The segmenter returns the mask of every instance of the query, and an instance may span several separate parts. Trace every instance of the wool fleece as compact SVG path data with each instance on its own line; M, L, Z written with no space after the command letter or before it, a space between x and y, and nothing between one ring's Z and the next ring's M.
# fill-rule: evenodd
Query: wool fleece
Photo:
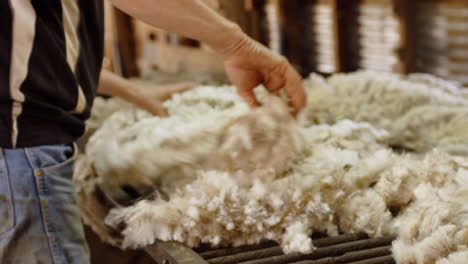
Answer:
M231 86L202 86L175 96L164 104L169 113L169 118L155 117L130 105L120 108L118 100L96 101L97 109L121 109L112 114L104 110L94 114L93 125L99 128L89 141L85 155L80 159L75 177L78 187L78 200L84 213L85 222L93 226L103 239L123 247L144 247L158 240L182 242L192 247L207 243L213 246L236 246L254 244L267 240L277 241L285 253L308 253L315 249L310 234L323 231L331 235L352 232L364 232L373 237L397 234L398 238L393 247L394 258L400 264L465 263L468 246L468 100L465 93L454 84L426 75L405 76L365 72L337 74L327 78L314 75L304 81L309 103L297 120L293 118L288 107L278 98L269 95L261 87L256 91L264 106L251 111ZM112 209L106 218L107 228L92 218L89 197L97 185L116 201L127 202L138 197L130 206ZM122 227L123 241L115 242L106 229Z

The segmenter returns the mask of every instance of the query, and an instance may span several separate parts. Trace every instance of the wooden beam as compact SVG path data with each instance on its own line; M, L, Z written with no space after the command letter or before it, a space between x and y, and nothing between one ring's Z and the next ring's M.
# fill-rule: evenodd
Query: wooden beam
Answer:
M267 0L255 0L253 1L252 18L252 25L253 23L255 30L256 28L256 34L255 39L264 45L267 46L269 45L269 26L268 24L266 10Z
M335 60L334 62L336 71L339 72L343 71L344 67L341 65L340 52L340 42L339 25L340 27L339 20L339 13L338 4L339 0L330 0L330 4L332 9L332 15L333 25L331 30L333 31L334 46L333 48L335 56Z
M349 72L354 71L358 68L354 65L352 53L355 53L354 47L357 46L357 39L356 37L358 33L356 23L357 25L357 6L360 0L338 0L336 3L337 27L338 43L339 71L344 72Z
M395 11L399 21L400 27L399 31L400 35L400 47L397 52L400 62L397 71L399 73L406 74L415 71L415 39L414 41L416 23L414 13L416 9L416 5L415 1L399 0L395 0Z
M136 43L135 38L134 30L133 19L129 16L116 8L113 8L115 25L116 29L116 38L118 50L119 59L121 67L121 71L122 76L126 77L130 77L139 76L139 71L137 65Z
M310 65L309 56L305 56L309 53L307 46L309 41L308 36L305 32L307 32L307 28L310 23L307 19L310 7L313 1L307 0L302 0L290 1L284 0L280 2L280 10L283 21L283 53L302 75L308 75L312 70Z

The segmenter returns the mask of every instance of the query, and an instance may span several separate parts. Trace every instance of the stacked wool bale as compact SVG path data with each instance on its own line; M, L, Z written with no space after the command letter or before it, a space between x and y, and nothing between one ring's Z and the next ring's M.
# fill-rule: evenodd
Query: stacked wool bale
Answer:
M448 1L430 0L432 1L417 1L416 29L416 45L419 47L416 52L416 63L417 70L437 75L449 79L456 80L468 86L467 70L468 62L468 29L466 26L468 22L468 2L453 0Z
M415 141L411 134L433 134L442 127L453 125L451 118L437 116L436 106L462 113L460 124L440 137L457 139L460 144L468 144L467 135L461 135L458 129L468 126L465 113L468 101L457 95L459 91L442 81L424 76L414 76L406 80L398 76L363 72L349 75L335 75L327 80L314 75L306 82L309 104L298 124L290 117L284 105L278 99L264 97L265 106L250 113L232 88L201 87L174 97L165 104L171 116L166 119L151 116L138 110L117 112L109 118L89 142L84 169L79 170L77 178L91 178L117 200L127 195L121 186L131 186L136 190L156 189L157 194L132 206L111 211L106 222L115 228L125 222L123 246L138 247L153 243L156 239L181 241L191 246L208 243L214 246L254 244L266 240L274 240L280 243L285 252L310 252L314 248L309 234L319 231L334 235L340 232L365 232L374 237L397 233L399 237L393 248L398 263L456 263L466 255L468 243L466 188L468 181L468 156L465 151L453 156L452 140L435 143L432 136ZM407 124L408 129L399 135L390 125L416 107L433 107L435 116L427 119L440 125L426 127L425 118L415 126ZM417 149L416 154L394 152L390 146L396 142L403 147ZM408 123L419 119L406 118Z
M356 46L354 51L355 57L355 68L385 72L397 72L399 69L400 57L397 52L401 45L400 22L394 11L394 1L388 0L360 0L357 9L356 28L357 34L352 39Z
M266 21L268 29L268 47L276 53L281 54L282 48L282 38L280 18L279 4L279 0L268 0L265 6Z
M338 45L336 35L337 37L337 32L335 12L335 6L333 5L333 1L321 0L323 1L317 1L310 5L310 26L312 27L311 32L313 39L311 56L311 60L315 62L316 71L324 73L332 73L338 71L338 64L337 66L338 54L337 49Z

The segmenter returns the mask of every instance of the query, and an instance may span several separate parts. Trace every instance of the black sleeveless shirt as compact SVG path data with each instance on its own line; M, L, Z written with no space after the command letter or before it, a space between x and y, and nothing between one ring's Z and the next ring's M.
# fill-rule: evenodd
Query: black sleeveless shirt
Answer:
M89 116L98 83L103 54L104 19L103 0L0 0L0 147L9 148L71 143L84 133L85 126L84 122Z

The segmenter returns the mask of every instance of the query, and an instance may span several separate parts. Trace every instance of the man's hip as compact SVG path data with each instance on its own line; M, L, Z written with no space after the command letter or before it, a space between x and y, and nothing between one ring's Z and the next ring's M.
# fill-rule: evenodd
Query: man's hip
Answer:
M29 148L9 149L0 149L0 263L4 264L41 263L52 263L56 264L69 263L89 263L89 253L86 244L82 225L74 196L74 189L72 181L73 167L76 156L76 148L71 145L49 145Z

